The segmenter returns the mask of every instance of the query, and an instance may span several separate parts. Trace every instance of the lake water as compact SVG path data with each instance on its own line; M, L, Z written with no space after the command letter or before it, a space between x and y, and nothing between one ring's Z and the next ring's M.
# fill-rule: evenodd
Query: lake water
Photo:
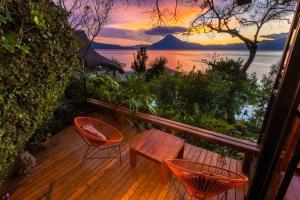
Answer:
M147 53L149 58L148 63L155 59L156 57L163 56L168 59L167 67L174 69L178 66L178 62L182 66L182 70L187 72L192 70L195 65L195 70L204 70L206 66L202 61L204 59L208 59L215 56L233 58L231 59L236 59L240 58L246 60L249 54L248 51L221 51L193 50L148 50ZM283 51L258 51L254 61L248 71L250 73L256 72L259 79L264 74L268 72L271 65L274 64L280 60ZM133 60L133 54L136 53L136 50L97 50L97 52L104 56L108 58L112 58L116 59L120 62L125 64L125 70L130 72L131 68L131 64Z

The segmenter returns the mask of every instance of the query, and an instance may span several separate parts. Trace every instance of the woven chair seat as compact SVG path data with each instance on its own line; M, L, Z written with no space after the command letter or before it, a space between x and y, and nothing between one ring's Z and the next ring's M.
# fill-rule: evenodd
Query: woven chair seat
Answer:
M183 183L186 188L191 195L197 198L202 199L208 198L228 191L229 189L240 186L248 182L248 178L240 173L232 172L232 171L213 166L208 165L187 160L177 159L169 159L165 161L167 165L176 177L178 177Z
M74 126L78 132L90 145L95 146L118 144L122 142L123 138L123 137L122 133L115 128L108 124L100 120L89 117L76 117L74 120ZM105 139L97 136L89 132L83 128L85 125L89 125L93 126L93 127L107 137Z

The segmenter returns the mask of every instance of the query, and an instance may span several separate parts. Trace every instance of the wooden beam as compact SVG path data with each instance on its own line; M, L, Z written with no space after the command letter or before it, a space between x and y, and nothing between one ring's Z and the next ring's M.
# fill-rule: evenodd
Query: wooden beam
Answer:
M293 125L293 129L291 133L291 137L290 142L287 147L288 149L286 153L287 158L283 160L284 165L285 163L289 164L283 170L283 178L281 182L280 186L276 195L276 199L284 199L284 197L290 184L295 172L300 159L300 109L298 106L298 115L295 120Z
M197 127L178 122L163 118L140 112L135 112L135 113L131 110L122 106L118 106L103 102L92 98L87 98L87 102L98 107L104 108L128 115L137 119L149 122L156 125L170 129L182 132L196 137L202 139L209 141L213 143L216 143L233 148L246 152L251 152L252 154L256 154L260 151L260 147L258 144L244 140L236 138L223 134L218 133Z
M267 190L269 189L272 177L274 176L275 170L278 164L281 153L289 135L290 130L292 126L292 120L296 115L298 106L300 99L300 93L299 89L300 85L300 70L299 66L300 60L300 32L299 17L300 9L298 4L291 28L297 27L290 31L289 38L290 43L286 45L284 54L286 57L281 62L282 68L278 75L277 82L274 88L275 93L273 95L271 104L268 105L270 107L267 118L265 120L265 125L263 131L264 133L261 144L262 148L259 156L255 174L250 189L248 199L252 199L261 200L266 199ZM275 193L276 191L271 191Z

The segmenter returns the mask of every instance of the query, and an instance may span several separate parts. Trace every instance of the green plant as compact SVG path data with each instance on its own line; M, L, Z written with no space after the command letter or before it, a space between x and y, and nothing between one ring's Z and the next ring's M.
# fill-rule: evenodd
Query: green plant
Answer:
M148 59L147 51L145 47L140 47L140 48L137 52L137 54L134 54L134 60L131 67L133 70L139 74L144 73L146 70L146 63Z
M225 81L228 87L228 93L226 97L225 95L223 100L225 104L226 112L226 118L229 123L235 123L235 116L241 111L244 106L251 104L256 104L256 100L258 84L255 75L251 75L250 77L246 77L240 78L239 75L241 70L243 66L243 61L240 59L236 60L226 58L214 59L205 62L208 64L209 68L206 73L211 74L218 77L224 81Z
M146 80L148 81L152 79L156 78L162 74L165 70L166 69L166 65L168 61L165 57L156 57L154 61L150 63L150 67L146 72Z
M144 111L148 111L152 113L157 113L151 104L152 100L153 102L154 97L151 93L144 81L144 80L134 76L129 79L125 82L119 84L113 77L99 73L91 73L87 75L88 79L87 80L87 88L89 92L89 95L95 96L105 101L119 105L124 105L130 108L135 112L140 110Z
M18 160L19 170L19 175L27 175L33 168L34 167L36 166L36 159L27 151L20 153Z
M278 63L271 66L269 71L268 74L265 74L262 79L260 83L260 89L258 93L257 94L257 98L258 104L254 110L254 116L252 117L253 123L254 124L255 124L257 130L261 130L260 129L262 125L263 121L266 111L269 100L271 96L271 94L275 80L279 70L280 65Z
M143 73L138 76L133 76L124 82L118 83L111 77L99 74L90 75L91 77L88 90L94 96L102 100L130 108L135 111L151 112L163 117L200 127L236 137L253 141L256 139L258 130L254 128L252 119L239 119L237 116L242 113L244 108L249 105L256 106L257 104L256 96L260 89L254 76L247 77L243 79L236 78L242 65L241 59L236 61L229 59L219 59L208 62L209 70L205 73L193 71L189 73L182 73L178 72L174 74L168 73L167 71L150 79L144 79ZM190 142L196 145L205 147L212 150L228 155L233 155L239 158L241 156L239 152L220 146L208 143L193 137L187 137L179 132L179 136L185 138ZM156 63L161 66L167 61L158 58ZM148 72L145 73L146 78Z
M13 0L6 3L5 6L0 8L0 80L0 110L1 114L0 123L0 181L2 182L9 167L14 161L19 152L22 152L27 142L47 118L53 115L54 110L58 108L58 103L69 81L73 68L78 65L77 52L77 46L73 36L73 31L68 24L68 14L61 8L57 6L50 0L33 1L27 0Z

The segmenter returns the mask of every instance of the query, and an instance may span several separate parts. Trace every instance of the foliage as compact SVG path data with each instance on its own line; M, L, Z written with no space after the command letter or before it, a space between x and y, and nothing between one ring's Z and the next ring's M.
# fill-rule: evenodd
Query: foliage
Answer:
M255 97L258 93L259 89L255 76L251 76L242 80L236 77L242 65L242 60L235 61L231 59L219 59L217 60L206 61L209 67L205 73L193 71L187 74L180 72L173 74L165 72L155 78L147 80L142 76L133 76L125 82L117 83L110 77L99 74L93 74L93 79L89 79L89 89L90 94L102 100L132 108L135 111L154 112L158 115L167 118L218 132L236 137L253 141L257 135L257 130L253 126L252 121L245 119L238 119L237 117L242 111L244 107L250 105L255 106L257 102ZM216 150L220 153L228 153L238 156L238 152L222 147L204 142L193 137L188 137L187 140L201 146ZM235 119L233 121L228 116L230 115ZM177 133L182 137L184 135ZM147 71L145 76L147 77Z
M74 71L71 76L69 83L64 92L64 95L59 99L55 110L43 119L43 122L39 126L28 142L27 144L29 149L30 149L32 145L35 145L39 143L44 141L47 137L51 136L73 123L74 117L78 114L78 110L85 102L85 97L83 85L83 78L81 73Z
M146 80L148 81L155 78L159 77L165 70L166 69L166 65L168 61L165 57L162 56L157 58L152 62L150 63L150 67L147 71L145 75L146 76Z
M123 105L128 107L135 111L148 111L154 114L155 112L151 103L153 100L153 96L151 92L143 80L137 77L133 77L127 81L123 83L119 83L112 77L108 75L104 75L100 73L89 74L87 81L87 88L89 92L89 95L95 96L105 101L119 105Z
M131 67L133 70L139 74L144 73L146 70L146 63L148 59L147 51L145 47L140 47L140 48L137 52L137 54L134 54L134 60Z
M213 74L218 77L225 81L229 87L228 88L228 95L224 96L223 103L224 101L224 107L226 107L226 117L228 122L233 123L235 122L235 116L247 105L254 105L256 102L256 96L257 80L254 74L250 78L246 77L242 79L239 78L240 71L243 65L243 61L239 58L237 61L230 59L224 58L226 59L222 58L217 60L207 61L206 62L209 68L207 71L208 74Z
M0 167L0 180L2 181L9 167L14 161L16 157L24 148L28 141L37 129L41 126L45 119L51 118L53 112L58 106L58 101L63 94L65 89L68 84L72 69L78 64L77 53L77 46L72 34L72 30L68 24L68 15L62 8L57 6L50 0L33 1L25 0L13 0L0 9L0 78L1 82L0 89L0 110L1 114L0 123L0 158L1 162Z
M272 65L268 74L264 75L261 81L260 85L260 89L258 93L257 94L257 99L258 103L255 109L254 108L254 113L255 113L252 119L253 120L253 124L255 124L256 128L256 129L260 130L263 122L264 116L265 115L268 103L271 96L272 88L273 90L273 85L276 79L277 74L279 70L279 63Z
M202 31L206 33L224 33L238 39L245 44L249 51L249 56L240 71L241 75L245 75L251 64L256 54L259 42L260 31L271 21L280 22L284 21L289 22L292 14L294 13L296 6L296 1L289 1L283 2L276 0L268 0L267 2L263 0L257 0L254 2L244 5L239 5L238 1L230 0L232 1L210 1L196 0L191 3L191 6L196 6L200 8L199 12L192 21L188 32L191 33ZM245 28L247 28L250 26L252 27L246 31L241 31Z
M92 45L92 44L95 39L99 34L103 27L108 21L114 4L114 0L74 0L72 1L68 0L59 0L55 1L58 5L69 13L68 20L71 27L76 30L80 30L84 32L89 36L90 36L89 41L85 41L88 43L84 46L85 50L81 57L81 61L83 61ZM83 62L82 64L83 69L85 69Z
M36 159L27 151L22 152L19 156L18 161L19 162L18 165L20 165L19 174L20 175L27 175L33 168L36 164Z

